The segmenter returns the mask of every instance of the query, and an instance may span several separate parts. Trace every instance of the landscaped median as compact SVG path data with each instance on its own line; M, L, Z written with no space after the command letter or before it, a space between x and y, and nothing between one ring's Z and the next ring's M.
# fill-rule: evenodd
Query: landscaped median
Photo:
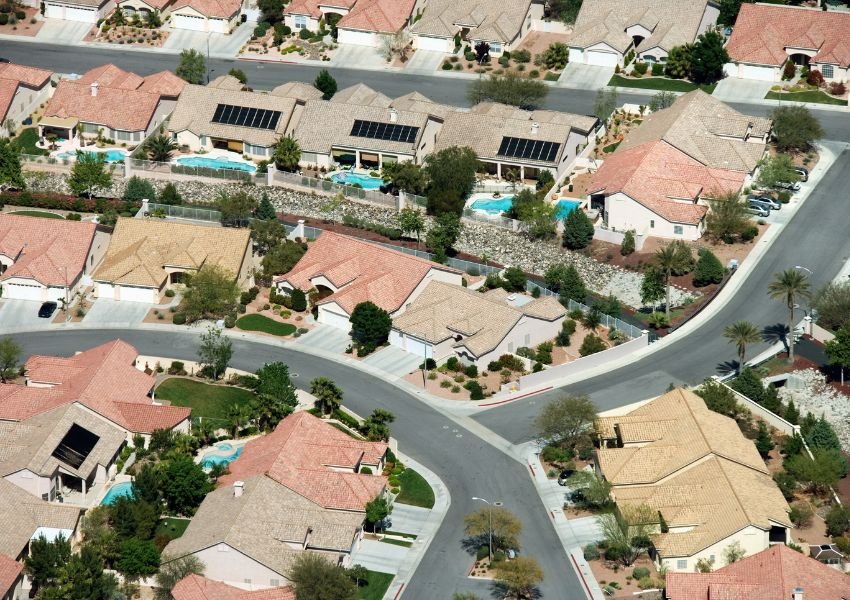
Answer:
M686 80L680 79L672 79L664 77L629 78L616 74L611 77L608 83L609 87L625 87L663 91L680 92L684 93L692 91L698 88L709 94L713 93L716 84L708 84L698 85Z

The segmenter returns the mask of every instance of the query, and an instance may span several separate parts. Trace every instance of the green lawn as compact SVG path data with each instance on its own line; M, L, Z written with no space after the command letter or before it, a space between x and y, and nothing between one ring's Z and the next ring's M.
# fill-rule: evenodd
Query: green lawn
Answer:
M18 147L23 154L35 155L39 155L43 156L48 154L48 151L39 148L35 145L38 140L38 130L34 127L30 127L22 130L20 134L13 139L13 143Z
M832 97L819 90L809 90L811 91L792 92L782 93L784 92L769 91L765 97L767 99L786 101L805 102L847 106L848 101Z
M281 323L259 314L250 314L239 318L236 322L236 327L246 331L257 331L282 336L290 335L296 331L296 327L288 323Z
M383 532L388 535L394 535L392 536L402 537L410 539L416 539L418 535L388 530Z
M369 571L369 573L366 584L359 588L359 600L382 600L395 575L373 571Z
M155 535L165 535L173 539L181 537L190 523L190 519L182 519L169 517L161 520L156 528Z
M254 397L253 393L243 389L221 385L213 385L189 379L177 378L172 378L166 380L156 388L155 393L156 398L169 401L174 405L192 408L192 417L205 417L226 420L229 407L234 404L248 404Z
M50 212L45 211L33 210L21 210L8 213L13 215L24 216L45 218L52 219L65 219L62 215Z
M698 85L685 80L670 79L661 77L648 77L640 79L631 79L614 74L607 84L613 87L627 87L645 89L653 89L662 91L683 92L687 92L700 88L707 93L711 94L716 86L716 84L706 85Z
M603 148L603 152L606 153L610 153L614 152L621 143L622 140L608 145Z
M430 509L433 508L435 500L434 493L427 481L418 473L415 470L407 468L399 477L401 490L395 501L404 504L422 507Z
M409 541L399 540L391 538L384 537L380 541L388 544L406 547L410 547L414 544Z

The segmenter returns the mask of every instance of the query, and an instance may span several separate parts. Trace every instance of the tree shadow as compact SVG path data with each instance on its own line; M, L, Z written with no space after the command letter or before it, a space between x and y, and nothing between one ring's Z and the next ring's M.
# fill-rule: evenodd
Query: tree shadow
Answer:
M481 546L488 546L488 541L487 534L483 536L467 536L461 540L461 545L463 549L471 555L475 555Z
M739 364L739 360L727 360L729 361L720 362L716 367L716 369L719 374L724 376L738 373Z
M508 597L509 590L502 582L494 582L492 586L492 590L491 594L493 598L497 598L502 600ZM537 600L543 597L543 594L536 585L529 593L524 595L523 598L533 600Z
M788 335L789 331L787 325L783 324L774 324L763 327L762 334L764 342L772 344L781 341L787 350L788 348Z

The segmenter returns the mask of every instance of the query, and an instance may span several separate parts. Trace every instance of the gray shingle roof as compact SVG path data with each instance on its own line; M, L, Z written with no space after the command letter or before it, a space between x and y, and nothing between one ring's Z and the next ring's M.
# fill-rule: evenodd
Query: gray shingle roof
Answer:
M413 33L431 36L450 37L460 30L460 24L473 28L468 39L492 41L507 43L513 41L521 31L523 20L529 9L531 0L515 0L506 2L501 0L430 0L421 19L412 28Z
M0 553L13 557L18 556L39 527L74 530L79 518L79 509L68 506L49 503L33 496L21 488L0 477Z

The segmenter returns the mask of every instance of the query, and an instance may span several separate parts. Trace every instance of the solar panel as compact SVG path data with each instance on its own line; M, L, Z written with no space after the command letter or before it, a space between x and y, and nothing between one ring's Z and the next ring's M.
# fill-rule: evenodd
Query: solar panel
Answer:
M504 136L502 139L497 155L508 157L525 159L543 162L553 162L556 158L561 144L553 142L523 138L517 138Z
M354 121L350 135L354 137L364 137L364 138L411 143L415 141L418 134L419 128L412 126L370 121L364 121L359 119Z
M212 122L216 123L260 129L275 130L278 124L282 112L272 110L237 106L224 104L218 104L212 118Z
M69 429L57 447L53 451L52 456L62 461L76 469L79 468L93 449L99 440L98 436L74 423Z

